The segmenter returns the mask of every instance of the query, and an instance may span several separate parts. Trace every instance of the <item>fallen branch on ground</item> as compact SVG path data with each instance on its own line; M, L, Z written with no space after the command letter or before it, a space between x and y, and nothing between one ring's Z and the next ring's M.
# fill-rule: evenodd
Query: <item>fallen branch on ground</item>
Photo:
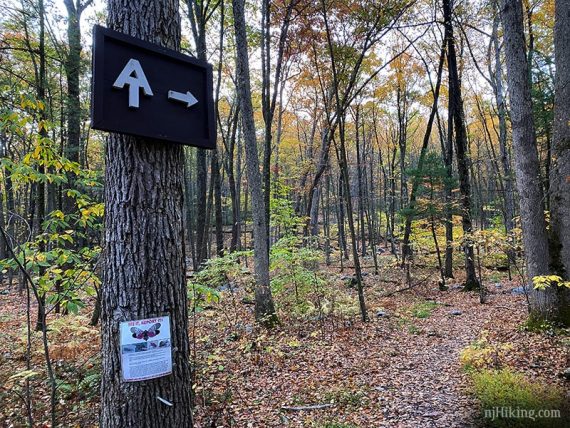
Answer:
M283 406L282 405L281 410L286 411L298 411L315 410L319 410L332 407L335 405L331 404L326 404L307 405L303 406Z

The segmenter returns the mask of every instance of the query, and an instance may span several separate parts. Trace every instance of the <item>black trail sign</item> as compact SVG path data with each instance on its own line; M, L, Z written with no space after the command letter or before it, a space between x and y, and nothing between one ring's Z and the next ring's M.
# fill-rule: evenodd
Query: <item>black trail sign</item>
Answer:
M94 33L91 124L94 129L128 134L211 149L215 148L216 129L213 96L212 67L208 63L160 46L140 40L100 26L95 26Z

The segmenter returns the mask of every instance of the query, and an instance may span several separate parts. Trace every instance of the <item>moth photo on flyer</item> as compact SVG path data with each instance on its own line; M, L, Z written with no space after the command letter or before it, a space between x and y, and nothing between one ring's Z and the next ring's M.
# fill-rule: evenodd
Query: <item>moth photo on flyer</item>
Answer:
M121 339L121 360L123 381L139 381L151 379L171 374L172 370L172 355L170 331L170 320L168 316L122 322L120 323Z

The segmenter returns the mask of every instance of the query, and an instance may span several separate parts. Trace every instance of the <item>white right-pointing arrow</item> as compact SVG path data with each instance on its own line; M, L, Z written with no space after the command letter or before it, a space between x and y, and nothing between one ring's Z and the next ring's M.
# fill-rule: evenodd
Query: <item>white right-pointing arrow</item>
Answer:
M171 90L169 90L168 95L168 99L174 100L179 102L186 103L187 108L188 108L198 103L198 100L192 95L190 91L188 91L185 93L178 92Z

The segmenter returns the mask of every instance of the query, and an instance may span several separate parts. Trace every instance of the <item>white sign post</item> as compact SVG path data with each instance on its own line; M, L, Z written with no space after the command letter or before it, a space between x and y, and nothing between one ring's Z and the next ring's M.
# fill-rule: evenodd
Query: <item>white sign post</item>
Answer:
M170 320L168 316L131 321L120 322L120 338L122 374L124 381L139 381L151 379L168 375L172 373L172 351L170 329Z

